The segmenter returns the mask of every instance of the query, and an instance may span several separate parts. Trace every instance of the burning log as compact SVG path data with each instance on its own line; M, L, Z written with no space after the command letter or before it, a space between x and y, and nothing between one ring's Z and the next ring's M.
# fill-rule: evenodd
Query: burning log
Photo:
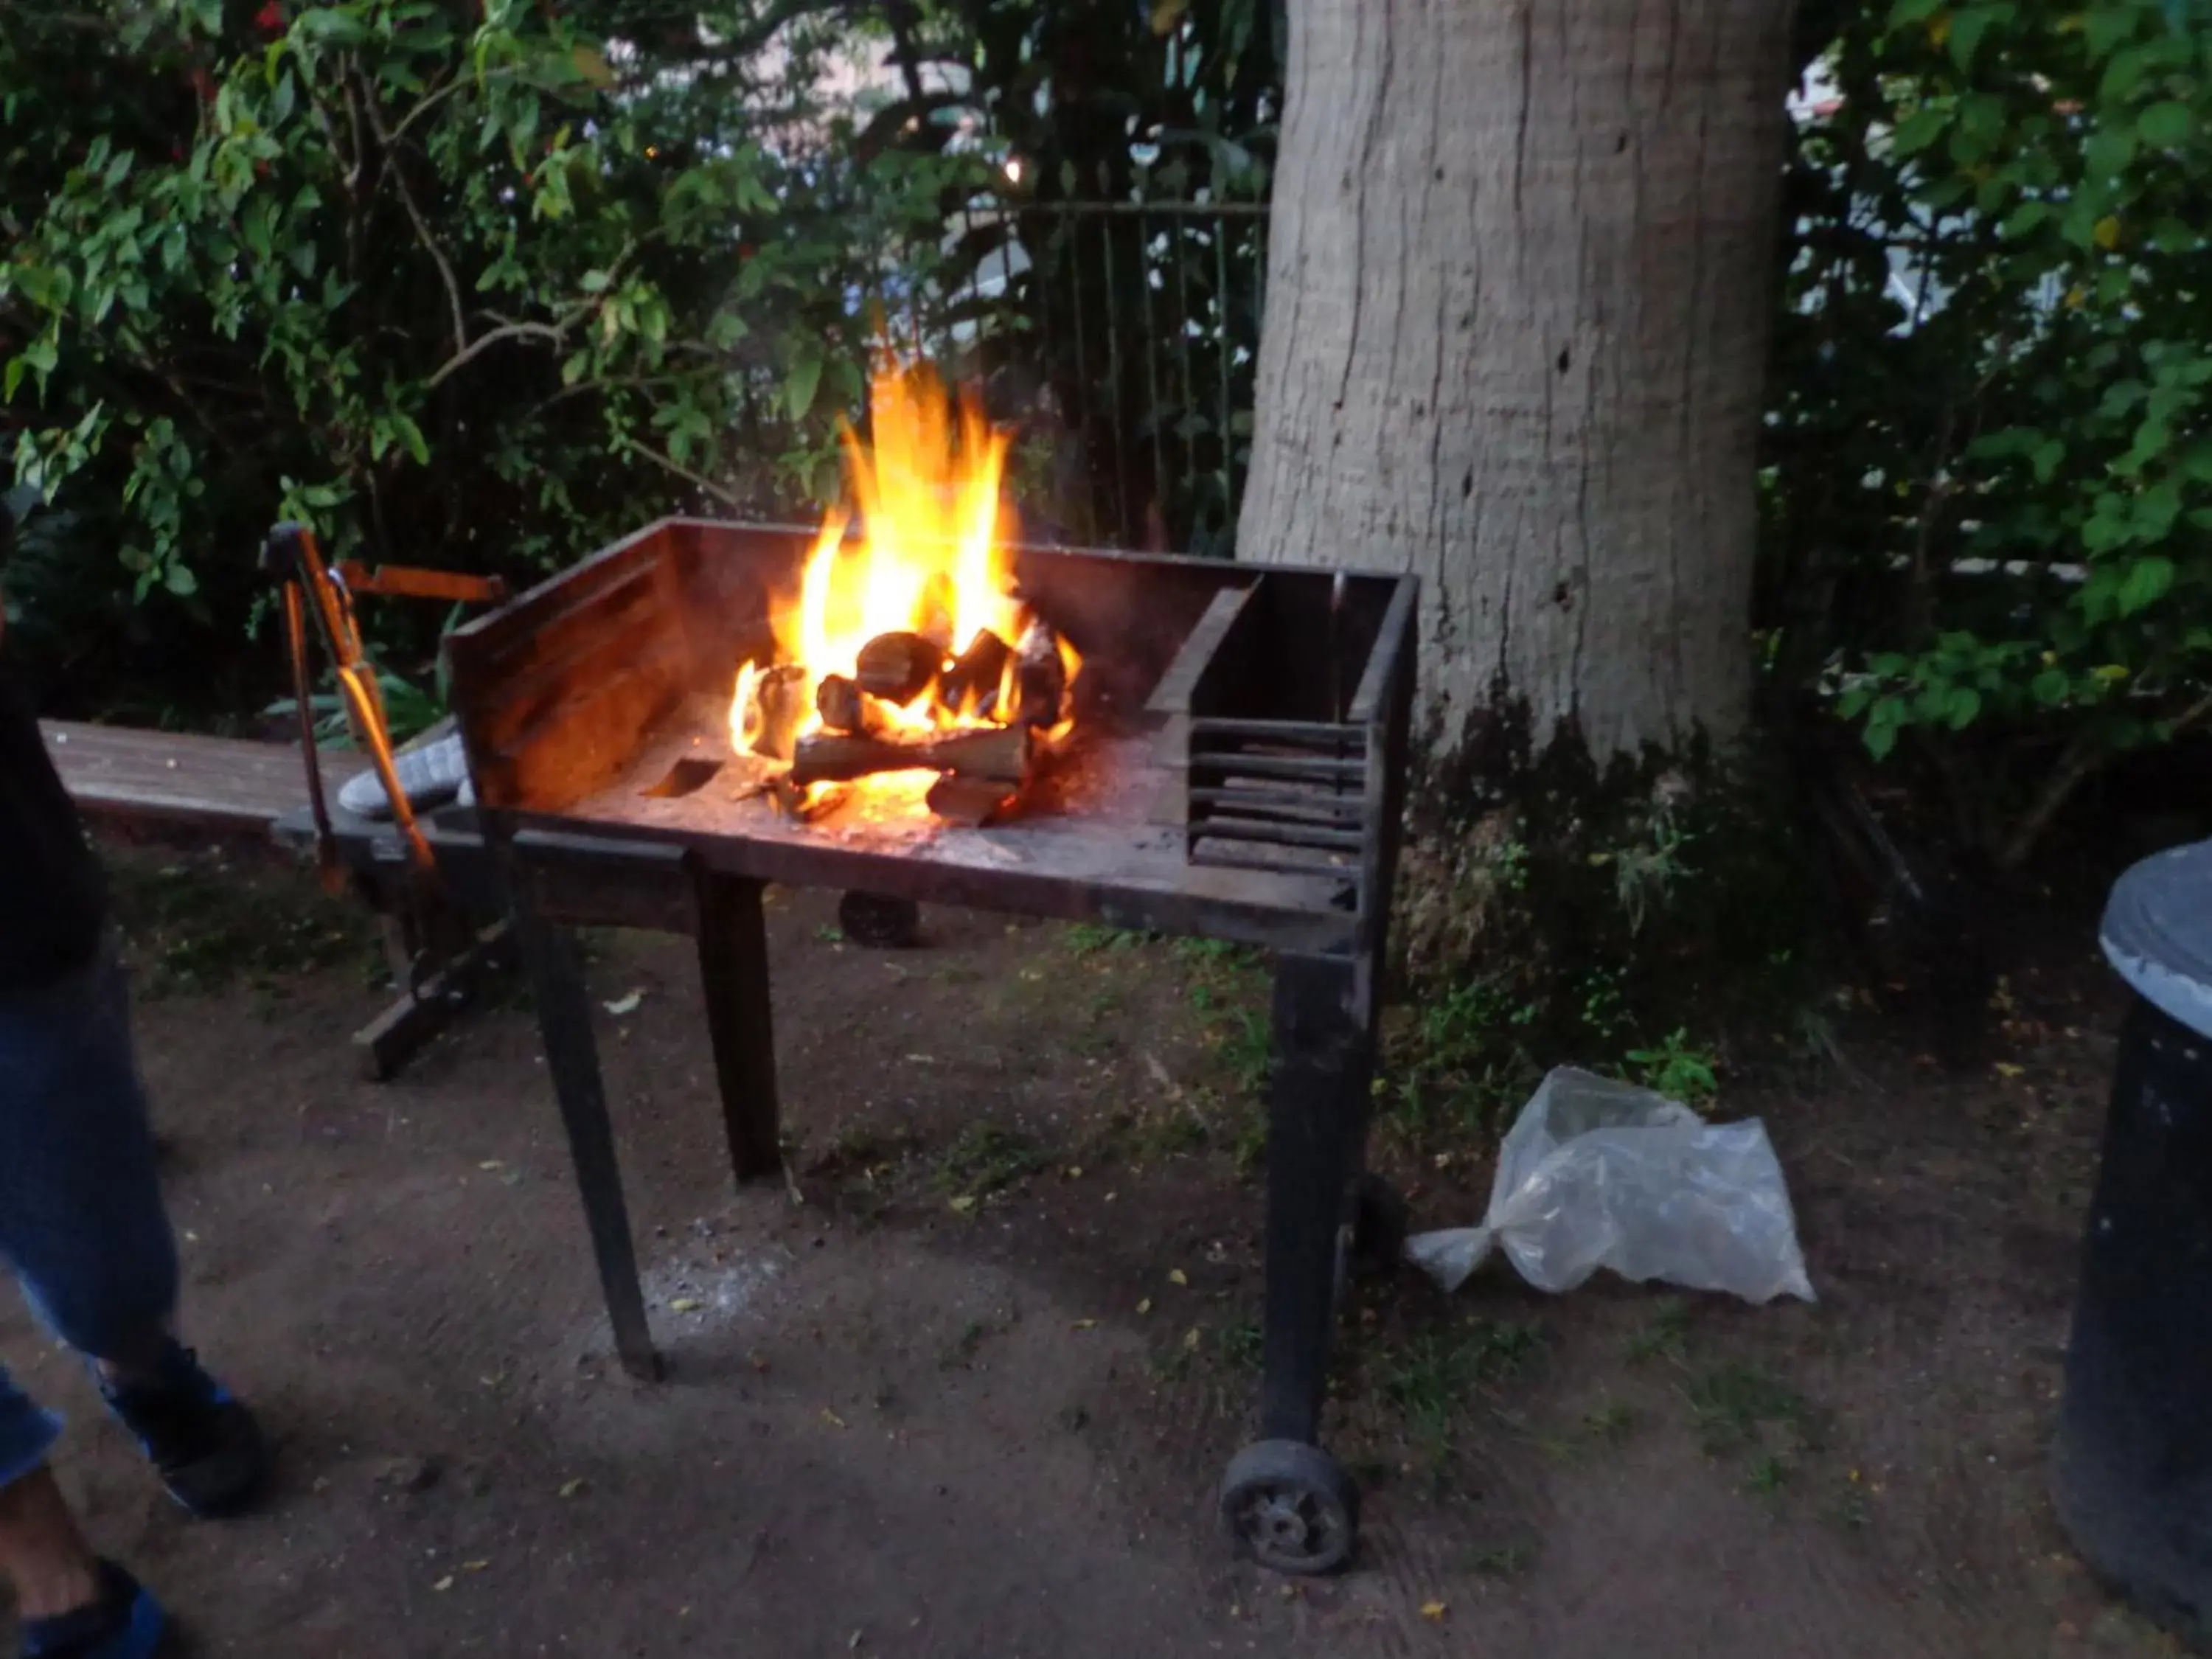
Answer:
M954 712L986 719L994 714L997 697L1013 653L1012 649L995 632L980 629L965 649L944 672L939 682L939 701Z
M876 736L829 732L810 733L797 739L790 781L801 787L818 781L848 781L881 772L924 769L1018 785L1028 773L1031 748L1030 733L1025 726L1017 726L963 731L930 739L902 741Z
M971 828L984 827L1008 811L1020 798L1021 786L1017 783L990 777L974 777L954 774L940 777L927 792L927 805L932 814L949 823Z
M769 666L751 678L744 688L744 704L739 712L742 742L754 753L774 759L789 761L799 726L805 712L807 677L805 668L793 663Z
M1067 689L1066 672L1057 634L1040 619L1033 619L1024 630L1016 652L1013 719L1018 724L1050 727L1061 721Z
M894 632L878 635L862 646L856 656L854 678L860 690L896 705L906 706L926 691L937 680L945 659L944 649L932 640L915 632Z
M870 696L854 680L842 675L825 675L817 686L816 708L824 725L836 732L858 735L872 734L884 730L889 724L877 700Z
M790 821L802 824L811 823L836 811L850 797L850 788L841 785L811 792L787 775L771 780L765 792L781 815Z

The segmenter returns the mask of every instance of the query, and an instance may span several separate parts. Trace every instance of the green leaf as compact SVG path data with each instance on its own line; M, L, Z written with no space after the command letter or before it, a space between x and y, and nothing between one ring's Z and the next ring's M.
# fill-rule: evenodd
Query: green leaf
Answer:
M2030 459L2034 475L2039 483L2049 483L2055 476L2067 453L2067 447L2063 440L2052 438L2038 446Z
M1889 15L1889 25L1893 29L1912 24L1924 22L1940 8L1944 0L1895 0Z
M1945 131L1950 118L1948 112L1939 107L1925 106L1915 111L1899 124L1893 133L1892 147L1894 154L1900 157L1909 157L1928 149Z
M1992 26L2012 21L2017 7L2010 0L1992 0L1993 3L1966 6L1954 15L1947 41L1952 58L1962 71L1970 69L1980 43Z
M801 358L793 368L786 385L786 404L791 418L794 421L804 420L814 404L824 368L824 360L819 354Z
M2123 577L2116 598L2117 612L2123 617L2131 616L2158 602L2172 587L2176 570L2171 559L2154 555L2142 556L2134 561Z
M2128 3L2112 3L2109 1L2092 6L2086 12L2083 30L2084 43L2093 59L2103 58L2135 33L2142 16L2141 9Z
M2025 235L2051 218L2055 210L2050 203L2038 199L2032 199L2022 203L2006 216L2000 227L2001 234L2008 240L2015 240Z
M2085 167L2092 175L2108 179L2122 173L2135 158L2137 147L2136 131L2124 127L2102 129L2091 138L2084 150Z
M180 598L190 598L198 592L197 579L189 567L179 562L171 562L163 573L163 584L172 594Z
M2178 100L2166 100L2149 106L2137 118L2136 130L2144 144L2158 149L2177 149L2187 143L2193 128L2193 118L2189 106Z
M1982 708L1982 694L1972 686L1961 685L1951 688L1946 701L1945 718L1951 729L1956 731L1963 730L1977 718Z
M301 13L294 22L293 28L299 35L319 45L342 47L359 45L368 39L368 30L360 19L349 10L318 4Z

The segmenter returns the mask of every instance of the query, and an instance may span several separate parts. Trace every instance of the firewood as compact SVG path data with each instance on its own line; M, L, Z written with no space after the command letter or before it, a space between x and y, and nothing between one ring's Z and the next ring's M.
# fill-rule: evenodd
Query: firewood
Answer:
M927 690L939 676L945 653L934 641L915 632L892 632L877 635L861 647L856 657L854 678L861 690L896 705L907 705Z
M1012 653L1012 648L991 629L979 629L966 648L942 674L939 686L939 700L949 709L976 718L989 718L995 713L997 698Z
M742 712L751 751L773 759L789 761L793 742L806 707L806 670L798 664L782 664L768 667L757 677L751 686L750 708Z
M927 804L931 812L946 822L966 827L983 827L1006 814L1016 805L1021 793L1019 785L998 779L950 774L940 777L927 792Z
M811 823L839 809L849 796L851 789L842 783L810 792L788 774L770 781L767 793L781 815L793 822L802 824Z
M835 731L856 735L865 735L883 731L888 724L878 701L866 694L855 681L842 675L824 675L816 689L816 708L824 725Z
M1056 726L1062 719L1067 686L1065 665L1060 656L1057 635L1042 619L1033 619L1024 631L1016 652L1013 720L1021 724L1044 726Z
M1031 737L1026 727L1009 726L963 731L933 738L902 740L874 736L822 732L805 734L797 742L790 780L799 786L823 781L847 781L881 772L924 769L1018 783L1027 775Z

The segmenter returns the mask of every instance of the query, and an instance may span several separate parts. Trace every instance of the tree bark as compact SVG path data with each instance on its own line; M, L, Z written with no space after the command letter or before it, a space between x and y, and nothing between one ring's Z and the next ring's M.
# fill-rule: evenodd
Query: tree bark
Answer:
M1423 580L1422 698L1433 749L1457 752L1492 714L1523 717L1535 752L1568 734L1598 760L1738 734L1747 713L1755 464L1790 53L1792 0L1300 0L1293 5L1251 470L1237 537L1242 558L1416 572Z

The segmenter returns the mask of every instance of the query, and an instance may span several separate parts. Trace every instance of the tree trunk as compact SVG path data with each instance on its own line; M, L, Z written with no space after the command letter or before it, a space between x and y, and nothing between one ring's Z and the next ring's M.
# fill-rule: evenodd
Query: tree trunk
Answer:
M1739 733L1747 710L1755 461L1791 34L1791 0L1295 0L1274 207L1253 464L1238 532L1240 557L1416 572L1423 580L1422 698L1433 754L1459 753L1495 714L1525 724L1534 752L1567 735L1598 760Z

